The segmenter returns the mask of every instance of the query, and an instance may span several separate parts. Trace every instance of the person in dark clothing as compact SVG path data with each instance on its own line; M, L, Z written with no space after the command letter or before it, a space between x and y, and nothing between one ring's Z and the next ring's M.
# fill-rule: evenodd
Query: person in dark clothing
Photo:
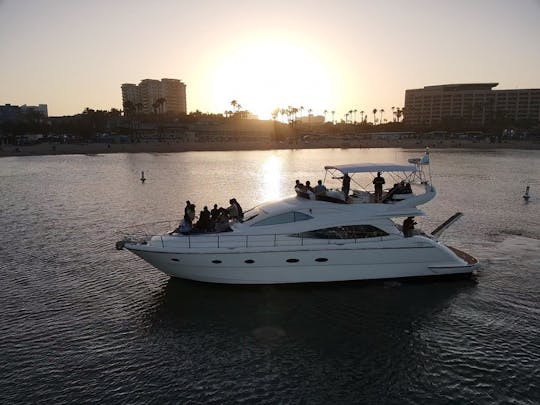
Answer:
M383 188L384 183L385 185L385 179L381 176L381 172L377 172L377 177L374 178L373 182L375 190L375 202L380 202L382 198Z
M198 229L202 231L206 231L210 230L211 221L210 220L211 214L207 206L204 206L203 210L201 211L199 215L199 219L197 223L197 229Z
M213 209L210 211L211 215L211 221L216 222L219 216L219 209L217 204L214 204Z
M405 237L412 237L413 235L414 225L418 224L414 221L414 217L410 216L404 220L402 228L403 233Z
M343 177L342 190L345 196L345 199L347 199L350 189L350 185L351 179L347 172L345 173Z
M326 194L327 190L325 186L322 184L322 180L318 180L318 182L317 186L314 187L314 193L318 196Z
M244 216L243 210L239 203L238 202L234 197L231 201L232 201L232 205L233 203L236 207L238 215L238 219L241 221L243 220Z

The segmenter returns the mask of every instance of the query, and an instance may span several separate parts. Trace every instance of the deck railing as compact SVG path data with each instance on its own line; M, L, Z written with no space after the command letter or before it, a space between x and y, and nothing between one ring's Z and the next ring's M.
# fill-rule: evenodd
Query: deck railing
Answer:
M168 235L176 226L178 222L173 220L154 223L137 225L120 232L122 240L127 243L132 243L153 246L177 248L220 248L224 249L273 247L321 245L323 243L330 245L341 245L355 243L380 241L391 236L367 236L363 238L341 238L337 235L324 238L304 237L302 233L243 235L237 235L232 232L210 233L198 233L187 235L174 234Z

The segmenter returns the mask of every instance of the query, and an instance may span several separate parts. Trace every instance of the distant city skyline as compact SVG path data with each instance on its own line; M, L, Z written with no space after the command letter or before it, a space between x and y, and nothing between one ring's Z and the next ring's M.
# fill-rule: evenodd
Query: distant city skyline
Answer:
M292 3L279 0L271 2L221 1L209 0L193 3L166 1L155 3L140 0L107 2L0 0L0 104L29 105L47 104L50 116L78 114L88 107L98 109L122 108L120 84L137 83L144 78L175 77L187 85L188 111L220 113L231 109L230 100L236 100L246 109L266 119L275 107L301 106L321 115L324 110L336 111L336 121L352 110L390 109L404 106L405 90L440 84L499 82L498 89L540 88L540 54L537 41L540 36L540 2L533 0L506 1L492 0L434 2L426 0L368 2L344 0L328 3L316 3L300 0Z

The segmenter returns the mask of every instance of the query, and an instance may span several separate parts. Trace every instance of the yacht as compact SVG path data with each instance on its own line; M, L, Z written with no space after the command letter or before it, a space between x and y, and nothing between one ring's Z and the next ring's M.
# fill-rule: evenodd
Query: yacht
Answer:
M436 190L431 183L429 152L420 158L409 159L407 164L395 164L367 163L325 166L326 173L324 183L340 182L346 174L352 181L352 187L328 189L316 193L301 184L295 188L295 194L277 201L265 202L245 212L242 220L229 221L227 232L190 232L170 231L158 233L148 232L145 226L129 230L116 245L117 250L127 249L171 277L214 283L251 284L301 283L442 276L471 275L479 262L467 253L441 243L438 238L443 231L460 217L459 212L430 234L411 228L415 218L424 214L417 206L427 203L436 196ZM381 192L374 191L372 182L362 186L362 181L375 178L377 173L382 173L389 182L396 181L393 187L387 187ZM403 226L405 217L408 221L407 230Z

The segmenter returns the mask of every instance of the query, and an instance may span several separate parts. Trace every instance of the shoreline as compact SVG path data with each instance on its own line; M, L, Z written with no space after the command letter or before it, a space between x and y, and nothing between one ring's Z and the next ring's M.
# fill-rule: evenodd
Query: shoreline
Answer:
M60 155L77 154L87 155L117 153L171 153L197 151L238 151L284 149L313 149L336 148L388 148L421 149L428 147L432 149L472 149L485 150L508 149L527 149L540 150L540 143L527 141L505 141L501 143L496 143L461 140L416 140L331 141L313 142L308 143L302 142L295 145L286 143L270 142L180 142L168 141L160 142L156 141L136 143L112 144L100 143L60 144L48 143L22 146L4 145L0 146L0 157Z

